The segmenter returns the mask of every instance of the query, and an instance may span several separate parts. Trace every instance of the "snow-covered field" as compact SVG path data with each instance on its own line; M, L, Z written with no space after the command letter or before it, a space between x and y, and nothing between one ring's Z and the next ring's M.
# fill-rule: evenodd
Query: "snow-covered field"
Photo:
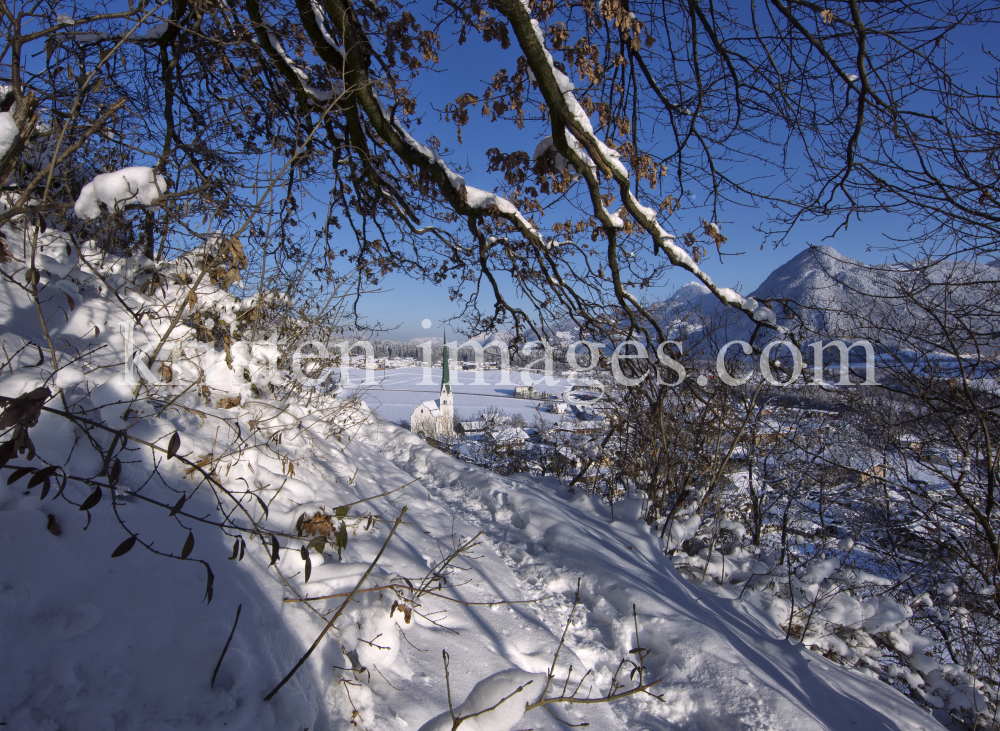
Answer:
M42 235L38 310L25 288L24 233L4 227L14 259L1 266L0 335L11 360L0 374L6 441L19 406L8 401L48 385L36 424L21 420L38 453L10 454L0 484L0 721L16 731L81 731L229 729L296 731L359 728L388 731L451 728L443 653L447 651L452 704L466 713L496 708L461 723L462 731L554 730L588 722L591 729L636 731L763 729L911 730L941 727L897 691L788 642L764 614L732 597L689 585L666 559L661 542L638 517L637 501L608 505L546 479L498 477L447 455L360 407L327 412L253 395L249 385L232 393L169 386L136 400L121 367L127 357L122 332L134 323L126 308L164 311L189 295L180 284L140 295L128 279L148 261L100 262L94 250L83 251L104 281L81 266L78 254L57 231ZM623 658L622 689L633 687L628 662L642 661L660 699L638 693L611 704L556 704L522 713L541 696L580 581L580 594L547 696L579 689L579 697L606 694ZM341 508L347 547L302 550L310 541L297 535L300 517ZM437 384L414 390L421 371L396 373L401 390L382 388L379 405L401 409L436 394ZM460 415L478 410L462 397L517 405L501 385L467 386L462 373L454 390ZM66 474L65 491L47 489L21 468L48 464L55 484ZM264 699L332 622L311 656L271 700ZM113 448L121 464L116 501L102 468ZM196 296L223 311L236 305L222 293L201 289ZM165 332L165 320L147 316L138 329L153 340ZM241 398L239 405L220 406L220 394ZM132 533L139 543L115 558ZM175 458L168 458L173 433L180 439ZM107 429L127 431L124 445ZM226 532L214 525L232 515ZM176 364L174 377L192 377Z
M359 395L382 419L395 423L409 419L414 409L423 401L436 399L439 395L441 379L441 368L430 368L428 377L421 366L373 371L370 385L364 386L367 376L364 370L350 369L350 385L345 384L344 393ZM461 371L452 366L451 375L455 414L459 419L469 420L491 407L512 415L519 414L530 424L537 414L548 421L558 421L561 417L548 411L546 402L513 397L515 386L525 385L520 371ZM572 383L566 378L551 376L548 384L542 374L532 373L527 375L536 391L559 395L571 387Z

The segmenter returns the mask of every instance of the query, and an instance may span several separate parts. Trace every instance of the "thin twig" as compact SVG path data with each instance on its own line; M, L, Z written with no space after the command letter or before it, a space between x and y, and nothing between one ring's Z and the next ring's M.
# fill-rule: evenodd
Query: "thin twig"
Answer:
M237 610L232 629L223 649L212 676L210 687L214 688L214 684L218 673L224 658L227 652L234 635L237 624L241 614L242 604L240 604L237 609Z
M270 701L292 677L311 655L353 598L380 559L401 522L406 510L404 506L380 550L348 597L341 605L311 646L295 665L269 694L263 698L265 702Z

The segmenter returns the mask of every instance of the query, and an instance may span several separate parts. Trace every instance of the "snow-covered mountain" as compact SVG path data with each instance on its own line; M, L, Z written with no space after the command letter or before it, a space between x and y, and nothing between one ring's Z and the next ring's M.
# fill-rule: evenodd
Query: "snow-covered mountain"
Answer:
M877 329L884 332L888 326L903 333L921 317L919 302L926 304L947 297L953 306L975 309L976 305L996 283L998 272L996 263L941 261L930 264L920 261L879 265L872 265L844 256L828 245L806 249L773 271L749 296L770 305L780 323L807 341L819 337L864 338ZM755 326L744 315L722 305L701 283L692 282L682 286L669 298L656 306L663 323L689 332L713 328L723 330L727 339L748 339ZM985 309L980 316L989 317Z

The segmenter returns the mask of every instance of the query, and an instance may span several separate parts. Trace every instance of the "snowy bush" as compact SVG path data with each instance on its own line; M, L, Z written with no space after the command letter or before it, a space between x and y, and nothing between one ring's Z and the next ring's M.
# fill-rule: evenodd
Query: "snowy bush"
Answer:
M854 539L830 540L769 541L769 551L750 544L743 525L730 520L710 520L699 526L696 516L675 521L684 528L671 528L671 536L684 539L685 550L672 538L673 562L691 581L708 582L726 588L765 611L789 640L797 642L837 662L873 674L907 692L932 709L939 709L962 723L988 725L996 703L996 687L958 663L942 660L934 630L959 616L948 607L938 608L928 592L912 593L905 575L894 580L858 568L866 560L865 552L856 553ZM724 532L731 536L728 545L718 537ZM946 601L950 586L942 592ZM697 531L686 529L693 524Z
M74 205L75 214L83 219L95 219L104 211L122 211L125 206L132 205L150 206L156 203L166 191L166 179L161 175L156 175L150 167L129 167L123 169L99 175L83 187Z

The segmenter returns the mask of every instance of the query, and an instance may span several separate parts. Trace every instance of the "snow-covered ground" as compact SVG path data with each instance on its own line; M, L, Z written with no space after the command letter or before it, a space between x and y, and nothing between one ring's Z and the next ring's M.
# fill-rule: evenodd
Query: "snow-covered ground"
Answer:
M556 730L566 722L603 730L858 729L911 730L941 728L931 717L889 687L787 642L768 617L734 598L687 584L664 556L662 543L638 517L638 501L609 506L550 480L500 477L451 458L409 432L348 404L330 413L254 395L248 385L227 393L218 377L204 390L170 385L132 402L133 387L123 377L127 307L167 310L189 295L181 285L140 295L128 281L145 262L101 262L96 251L83 251L104 280L89 271L59 233L42 235L38 310L26 290L23 233L4 227L14 260L1 265L0 334L12 362L0 374L0 395L14 399L44 385L52 389L36 425L23 421L38 453L11 455L0 482L0 722L17 731L233 729L291 731L358 728L387 731L450 728L443 651L448 653L452 704L467 714L503 703L461 725L462 731ZM524 704L540 698L580 581L580 599L558 660L550 696L582 680L580 696L607 694L618 663L641 658L661 700L640 693L608 705L557 704L522 715ZM344 513L346 548L304 551L296 526L304 515ZM353 588L360 589L307 660L272 700L264 700L320 635ZM116 501L101 470L111 448L121 462ZM16 468L54 466L52 491L40 500L44 486ZM237 304L205 288L196 297L222 311ZM143 336L152 340L166 331L163 319L143 318ZM460 375L455 404L463 415L479 408L461 403L466 374ZM166 458L173 433L181 438L176 458ZM225 513L232 516L228 536L215 524ZM226 409L218 397L228 393L242 402ZM116 442L108 428L127 430L128 442ZM6 426L15 419L14 406L5 400ZM130 535L140 542L117 558ZM631 665L617 677L628 690ZM38 311L47 322L48 338L40 331Z
M537 392L559 395L571 387L572 383L568 378L551 376L548 383L543 375L536 373L526 374L530 381L526 384L520 371L461 371L452 366L450 376L454 397L455 415L462 420L468 420L493 407L512 415L520 415L530 424L537 414L549 422L558 422L562 415L550 413L547 402L514 397L515 386L532 385ZM430 368L427 375L423 367L406 367L374 371L369 385L365 386L366 371L357 369L350 369L350 385L345 384L344 393L359 395L383 420L397 423L409 419L414 409L423 401L437 399L440 390L441 368Z

